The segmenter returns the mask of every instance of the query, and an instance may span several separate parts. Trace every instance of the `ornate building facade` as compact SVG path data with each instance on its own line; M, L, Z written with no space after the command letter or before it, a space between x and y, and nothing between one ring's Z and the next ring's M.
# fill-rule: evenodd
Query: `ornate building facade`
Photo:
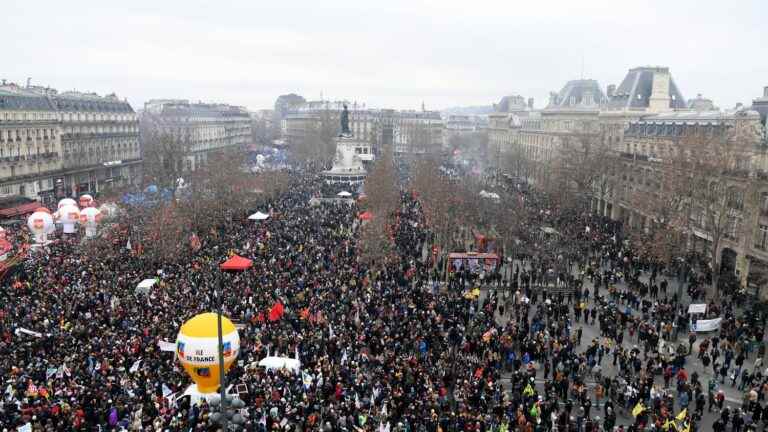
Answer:
M148 138L153 132L168 136L172 139L184 142L187 154L184 158L185 170L192 171L206 162L209 153L228 147L243 147L252 142L251 117L245 108L225 104L191 103L187 100L159 99L146 102L141 118L142 128L148 132ZM144 145L152 145L149 141Z
M114 95L104 96L73 92L59 93L54 89L38 87L22 87L12 84L4 84L0 89L0 195L21 195L48 203L60 198L87 193L98 193L111 186L123 186L136 183L140 178L141 154L138 139L138 121L131 106Z

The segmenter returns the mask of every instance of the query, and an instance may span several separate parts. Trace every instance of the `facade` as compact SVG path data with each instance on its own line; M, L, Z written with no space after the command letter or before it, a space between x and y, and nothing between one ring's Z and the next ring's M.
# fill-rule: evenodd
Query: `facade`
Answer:
M438 151L442 148L444 122L437 111L401 111L389 109L371 109L361 105L344 101L310 101L287 112L283 122L283 136L287 145L298 145L306 140L316 136L324 123L337 127L344 104L348 107L350 132L355 139L355 152L365 161L373 160L383 145L394 145L394 152L401 155L410 154L422 154L427 152Z
M623 148L618 152L620 164L616 172L614 191L609 200L596 200L596 212L623 222L625 226L638 230L646 229L654 217L634 207L632 201L633 194L639 191L652 192L658 187L658 179L667 160L674 155L681 139L687 136L709 136L725 129L737 127L749 133L739 135L738 146L740 157L727 177L727 186L730 212L728 230L720 243L718 253L721 258L723 272L735 275L742 286L764 299L768 294L768 195L768 162L761 146L761 132L763 127L759 112L742 109L731 111L679 111L646 116L629 124L625 132ZM684 228L688 233L688 248L708 252L712 238L705 219L693 202L694 209Z
M177 140L184 140L188 154L185 158L185 170L193 171L207 160L209 153L229 147L245 147L252 142L251 119L250 114L244 108L225 104L191 103L186 100L152 100L146 103L141 119L143 127L150 131L169 135Z
M85 193L98 193L110 186L119 187L138 184L141 179L141 155L138 117L128 102L119 100L114 94L102 97L91 93L68 92L60 94L53 93L50 97L58 111L61 127L61 143L63 154L63 177L56 180L56 188L63 188L63 195L74 196ZM55 192L61 196L60 189Z
M123 186L136 183L140 177L141 155L138 139L138 124L135 113L129 104L112 95L102 97L95 94L68 92L60 94L54 89L35 87L22 87L12 84L5 84L0 87L0 195L19 195L49 203L61 198L86 193L98 193L111 186Z

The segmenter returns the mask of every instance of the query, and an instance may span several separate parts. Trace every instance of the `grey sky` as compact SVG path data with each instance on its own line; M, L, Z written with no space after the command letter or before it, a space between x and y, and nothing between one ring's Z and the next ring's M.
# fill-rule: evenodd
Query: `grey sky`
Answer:
M3 0L0 6L0 77L22 83L29 76L35 84L105 93L114 91L138 108L149 98L185 98L234 103L254 109L271 107L277 95L294 91L310 99L325 97L363 101L376 107L418 108L423 100L428 108L493 103L503 95L516 93L535 98L537 107L543 105L549 91L560 89L567 80L582 77L595 78L603 86L620 82L628 68L641 65L667 65L686 99L702 93L723 108L752 101L768 83L768 58L764 51L768 0L748 0L728 2L707 0L483 1L365 1L162 0L121 2L107 1L39 1Z

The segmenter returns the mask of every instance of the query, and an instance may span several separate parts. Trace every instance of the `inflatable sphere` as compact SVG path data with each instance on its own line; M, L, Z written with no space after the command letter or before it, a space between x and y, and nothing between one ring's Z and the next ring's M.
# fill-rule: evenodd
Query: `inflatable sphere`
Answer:
M31 214L28 219L27 223L28 227L33 234L35 239L35 242L39 244L43 244L47 242L47 237L52 231L54 224L52 216L48 213L39 211Z
M85 227L86 237L90 238L95 236L97 232L97 227L103 217L99 209L92 207L88 207L80 210L80 224Z
M92 196L88 194L83 194L79 199L79 204L81 208L83 208L90 207L94 205L94 200Z
M197 315L186 322L181 326L176 342L176 355L187 373L195 383L200 393L215 393L218 389L220 383L218 350L217 321L217 314L209 312ZM227 318L222 315L223 354L224 358L224 373L228 370L238 356L240 345L239 335L233 323Z
M60 200L58 204L57 208L60 209L65 206L77 206L77 202L74 200L70 198L65 198L61 200Z
M74 205L65 205L60 207L58 211L59 221L62 225L64 233L69 233L67 234L75 233L75 225L80 222L80 213L78 208Z

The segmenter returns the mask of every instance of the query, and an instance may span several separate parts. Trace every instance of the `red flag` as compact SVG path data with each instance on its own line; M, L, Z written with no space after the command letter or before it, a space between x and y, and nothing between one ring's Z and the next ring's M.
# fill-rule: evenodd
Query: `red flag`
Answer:
M302 320L306 320L310 317L310 313L309 308L302 308L300 312L300 316Z
M280 320L284 312L284 308L282 304L283 303L278 302L272 306L269 312L269 320L271 321L275 321Z

